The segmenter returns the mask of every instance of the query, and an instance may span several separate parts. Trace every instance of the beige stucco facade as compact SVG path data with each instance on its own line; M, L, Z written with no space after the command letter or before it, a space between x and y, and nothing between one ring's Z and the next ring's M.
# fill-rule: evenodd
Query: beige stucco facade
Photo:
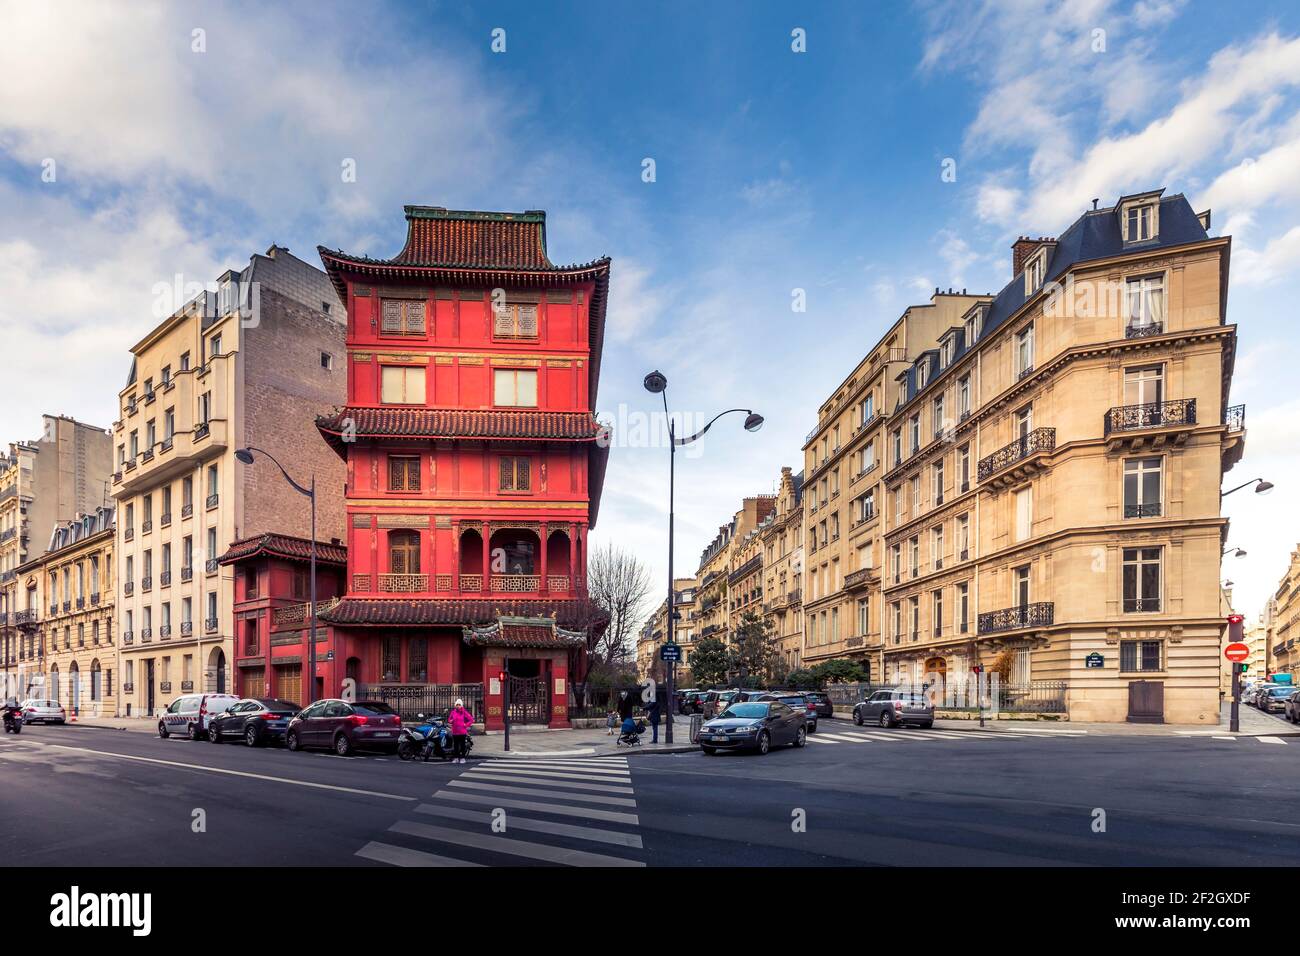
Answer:
M803 484L802 474L795 475L790 467L784 467L782 472L774 510L759 530L765 555L762 569L763 585L763 613L770 624L774 645L786 674L802 666L803 632L802 584L803 580L804 532L802 496Z

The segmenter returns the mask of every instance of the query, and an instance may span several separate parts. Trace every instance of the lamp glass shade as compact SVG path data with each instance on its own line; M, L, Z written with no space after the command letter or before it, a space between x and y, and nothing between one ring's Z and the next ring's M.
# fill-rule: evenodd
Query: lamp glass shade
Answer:
M754 432L758 431L762 426L764 422L763 416L751 412L745 420L744 427L747 431Z
M1266 481L1262 481L1255 487L1255 493L1260 494L1266 494L1275 488L1272 482Z
M254 462L254 457L251 451L245 448L241 448L236 450L234 454L237 460L244 464L249 465Z
M656 370L646 375L643 381L643 385L647 391L657 394L663 392L667 386L667 381L665 376L660 372Z

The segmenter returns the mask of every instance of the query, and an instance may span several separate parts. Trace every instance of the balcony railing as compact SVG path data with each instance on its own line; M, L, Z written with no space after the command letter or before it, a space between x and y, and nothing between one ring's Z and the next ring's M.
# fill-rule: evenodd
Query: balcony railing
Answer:
M1196 398L1113 407L1106 414L1104 424L1104 434L1108 435L1113 432L1172 426L1195 425L1197 421L1196 410Z
M171 584L172 576L170 571L164 571L159 574L160 587L166 587Z
M460 576L460 591L481 592L483 585L483 574L463 573Z
M428 574L379 574L378 579L378 588L379 592L400 593L414 593L427 591L429 578Z
M206 509L210 510L216 508L219 502L219 495L215 493L207 496L205 504Z
M843 590L850 590L865 586L869 583L875 581L878 577L878 570L875 568L862 568L849 573L843 578Z
M1245 404L1230 406L1224 410L1224 423L1230 431L1235 431L1242 430L1244 426Z
M1139 338L1152 336L1162 334L1164 330L1162 322L1155 321L1144 323L1131 323L1126 325L1125 330L1125 338Z
M1160 502L1153 503L1131 504L1124 504L1124 518L1132 518L1159 517L1163 508Z
M978 462L978 478L982 481L1003 469L1036 453L1050 451L1055 448L1055 429L1046 427L1033 430Z
M183 566L180 572L182 581L190 581L193 576L193 566Z
M172 683L169 681L161 681L159 685L160 691L163 693L170 693L172 689Z
M152 520L146 519L141 522L141 535L151 533L153 525Z
M172 635L172 627L170 624L160 625L159 632L160 640L168 640Z
M209 633L215 632L218 628L218 618L205 618L205 631Z
M216 573L219 566L219 562L217 558L208 558L205 562L205 571L209 574Z
M122 643L125 645L132 645L134 642L134 633L130 630L122 631Z
M193 622L192 621L182 621L180 625L180 632L182 636L190 636L193 632Z
M494 574L490 576L491 589L492 593L524 593L538 591L540 580L539 575L517 574Z
M547 590L553 592L568 592L570 587L570 577L567 575L547 575Z
M187 503L182 505L181 516L183 519L192 517L193 511L193 507L192 503Z
M978 634L985 634L1027 628L1051 626L1054 622L1054 602L1037 602L983 613L978 616Z
M194 688L193 681L187 680L181 682L181 689L182 693L192 692Z
M1123 611L1126 613L1139 613L1158 612L1161 608L1161 602L1159 597L1151 597L1147 598L1125 598L1123 601Z
M123 591L124 595L129 596L133 594L134 590L134 583L130 581L123 582Z
M153 580L151 576L143 576L140 583L142 592L147 592L152 590Z

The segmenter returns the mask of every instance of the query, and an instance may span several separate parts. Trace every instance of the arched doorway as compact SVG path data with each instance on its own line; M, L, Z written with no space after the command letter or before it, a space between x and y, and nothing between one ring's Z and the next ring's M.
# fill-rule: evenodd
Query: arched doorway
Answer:
M548 536L546 548L547 554L547 590L552 593L572 593L574 586L571 564L571 543L568 533L563 530L554 530Z
M465 592L482 592L484 583L484 569L483 565L484 553L482 534L474 529L467 529L462 533L459 543L459 557L460 591Z
M226 667L226 660L223 648L215 647L210 654L208 663L209 677L209 685L214 693L225 693L227 688Z
M70 705L74 715L79 714L81 699L80 673L78 663L74 660L70 667Z
M57 703L61 702L60 687L60 673L57 665L51 665L49 675L48 685L46 689L46 693L50 699Z
M550 719L549 686L546 663L541 659L518 658L511 657L508 661L507 679L509 683L509 717L512 724L547 724Z
M102 672L100 661L97 658L92 661L91 668L91 685L90 694L92 702L99 703L103 697Z
M539 588L538 570L540 561L540 541L536 532L521 528L506 528L497 531L491 535L489 552L490 564L490 590L494 593L536 592Z

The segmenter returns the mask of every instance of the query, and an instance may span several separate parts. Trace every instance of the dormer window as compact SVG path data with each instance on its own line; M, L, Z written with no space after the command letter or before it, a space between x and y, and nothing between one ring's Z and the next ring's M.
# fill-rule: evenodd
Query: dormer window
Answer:
M984 308L978 306L966 319L964 325L964 342L965 348L970 349L975 343L982 329L982 325L985 312Z
M1154 234L1154 206L1150 204L1132 206L1127 209L1125 219L1125 242L1143 241L1152 238Z
M927 366L923 363L916 366L916 388L919 390L925 387L927 380Z
M1041 287L1044 281L1046 265L1046 247L1040 247L1027 261L1024 268L1026 297L1031 295Z

